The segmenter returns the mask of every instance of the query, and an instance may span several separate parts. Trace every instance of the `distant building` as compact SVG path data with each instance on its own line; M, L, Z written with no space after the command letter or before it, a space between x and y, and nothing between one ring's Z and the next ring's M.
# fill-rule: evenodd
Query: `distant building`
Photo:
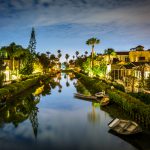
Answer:
M141 46L138 46L129 52L129 56L130 62L150 62L150 50L144 50L144 47L140 45Z

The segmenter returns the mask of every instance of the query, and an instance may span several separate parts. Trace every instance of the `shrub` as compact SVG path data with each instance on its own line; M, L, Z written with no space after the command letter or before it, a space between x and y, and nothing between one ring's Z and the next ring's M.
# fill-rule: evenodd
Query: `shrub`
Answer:
M115 87L117 89L121 91L125 92L125 89L123 85L121 84L119 84L115 82L114 82L109 85L111 85Z
M0 99L6 99L11 97L12 96L22 92L26 89L27 89L39 83L40 80L42 79L46 80L46 77L48 78L48 76L46 76L47 77L41 75L42 76L34 77L35 78L24 80L26 81L18 82L7 85L4 87L0 89Z
M138 99L146 104L150 104L150 94L146 93L138 92L140 93L129 93L130 95Z
M3 86L4 76L3 72L1 75L0 73L0 88Z

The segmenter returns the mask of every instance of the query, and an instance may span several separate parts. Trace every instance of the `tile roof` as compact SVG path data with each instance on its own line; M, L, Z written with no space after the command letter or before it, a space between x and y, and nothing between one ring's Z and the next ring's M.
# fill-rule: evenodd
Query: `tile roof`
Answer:
M129 51L121 51L123 52L119 51L121 52L116 52L117 55L129 55Z
M131 63L135 66L138 66L146 64L150 65L150 62L133 62Z

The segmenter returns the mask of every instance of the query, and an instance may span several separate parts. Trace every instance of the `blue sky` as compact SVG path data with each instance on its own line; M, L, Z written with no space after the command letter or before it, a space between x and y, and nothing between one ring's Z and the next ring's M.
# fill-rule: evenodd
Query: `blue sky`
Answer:
M55 54L58 49L61 49L63 53L69 53L71 56L78 49L82 54L86 50L91 52L91 48L85 44L86 40L92 37L96 37L101 40L101 43L95 47L96 52L101 53L107 48L113 48L119 51L128 50L139 45L144 45L146 49L150 48L150 10L149 12L150 4L150 0L124 0L126 1L118 0L0 0L0 46L7 45L13 41L26 47L28 46L31 30L32 27L35 27L37 44L37 52L44 52L49 51Z

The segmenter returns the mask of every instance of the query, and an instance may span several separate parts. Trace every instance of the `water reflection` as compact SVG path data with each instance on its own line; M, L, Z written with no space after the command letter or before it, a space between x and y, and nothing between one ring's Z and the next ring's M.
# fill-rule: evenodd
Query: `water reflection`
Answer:
M139 150L150 150L150 145L149 141L150 137L150 133L146 132L145 132L135 135L126 136L120 135L116 133L111 130L110 130L107 132L115 136L120 138L134 146Z
M29 90L25 93L21 94L10 100L6 102L0 103L0 144L2 147L2 149L38 149L62 149L71 149L75 150L90 149L100 149L107 150L111 148L111 150L138 150L120 138L108 132L109 129L107 125L112 119L112 115L110 115L102 110L101 109L99 103L91 102L86 101L77 99L73 96L73 93L78 92L86 94L91 94L80 82L75 80L72 72L67 74L58 74L55 78L44 81L42 81L40 85L34 89ZM68 82L70 86L66 86L66 82ZM115 115L113 113L113 118Z
M31 123L33 130L34 136L37 137L38 131L38 125L39 125L37 116L39 109L37 106L37 105L40 101L40 97L43 96L50 95L51 93L51 89L55 89L58 86L60 88L62 87L60 83L60 78L58 75L58 78L51 79L44 81L46 80L41 80L39 87L37 87L30 89L27 93L27 91L24 93L17 96L13 97L13 99L9 99L6 101L1 101L0 104L0 128L2 128L7 124L13 124L15 128L20 124L26 120L29 119ZM58 79L59 77L59 80L55 80Z
M37 115L38 109L36 106L36 105L39 101L39 97L35 97L31 94L28 95L23 97L14 97L14 99L13 100L9 100L6 102L5 103L5 107L3 107L0 111L0 123L2 128L3 128L5 124L9 124L11 123L16 127L21 123L27 119L30 118L31 123L33 127L33 130L36 137L36 133L38 125L37 119Z
M98 108L99 111L100 103L96 103L92 102L92 111L88 113L88 120L93 123L99 122L100 120L100 116L99 112L96 112L96 108Z
M77 92L85 95L91 95L90 91L78 80L75 84L75 86L77 90Z

